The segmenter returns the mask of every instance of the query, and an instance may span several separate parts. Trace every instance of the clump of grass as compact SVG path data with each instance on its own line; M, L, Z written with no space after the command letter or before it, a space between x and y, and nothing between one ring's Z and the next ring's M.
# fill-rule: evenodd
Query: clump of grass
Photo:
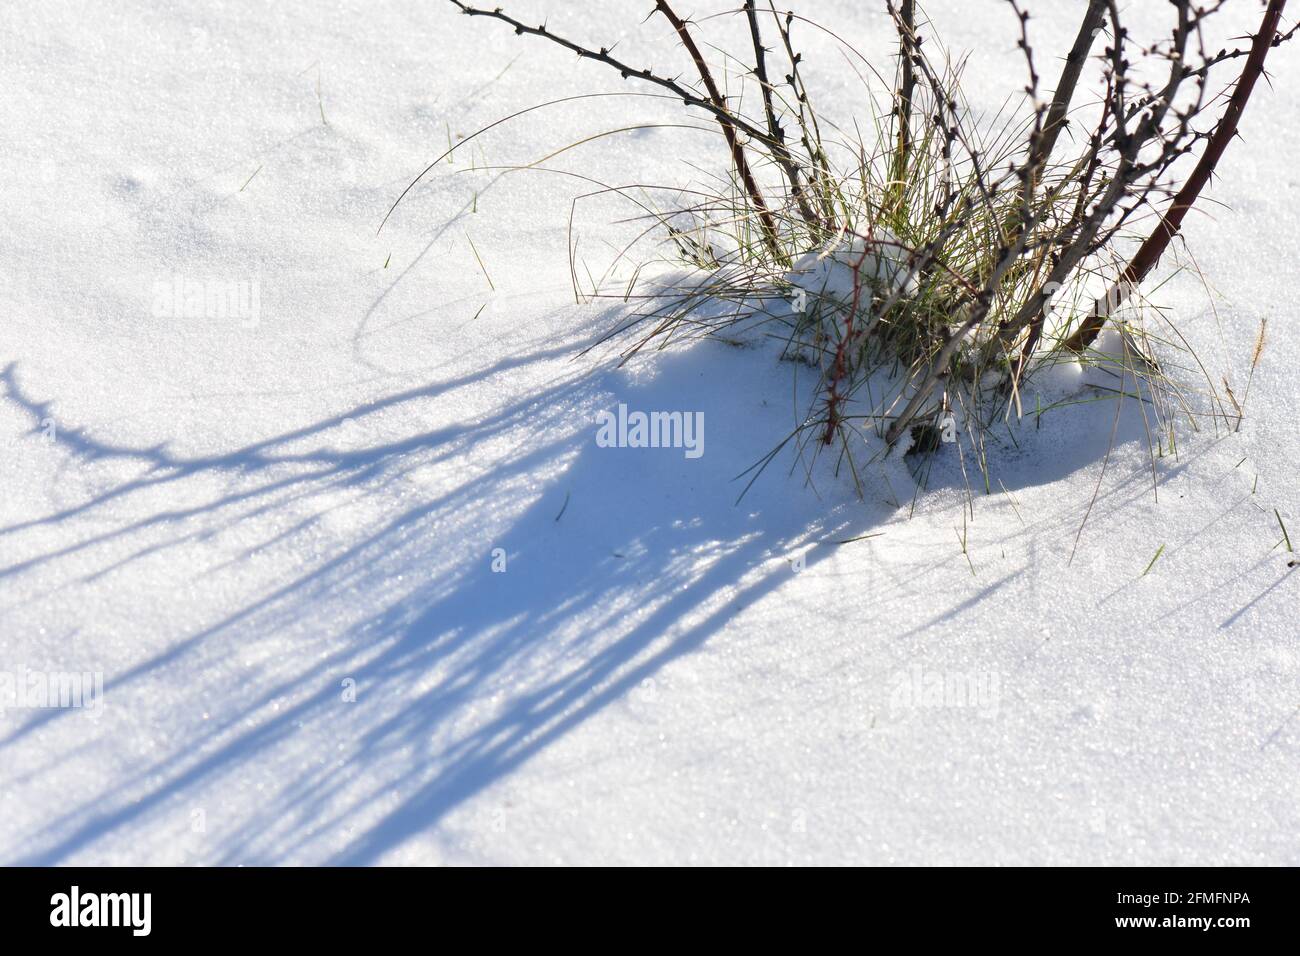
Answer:
M1018 0L1007 0L1008 24L1024 60L1024 82L995 120L978 121L964 98L961 64L944 53L915 0L884 2L898 41L889 76L821 24L752 0L737 10L751 41L742 53L725 55L726 74L705 56L699 25L680 17L668 0L654 0L653 11L674 33L696 82L637 67L606 47L593 47L495 10L449 0L466 15L501 21L520 35L537 36L673 98L717 124L730 162L717 191L679 190L689 204L663 207L629 189L596 184L599 191L624 194L694 275L679 288L655 291L650 305L617 331L632 334L626 352L711 335L742 322L781 339L786 354L818 369L818 384L790 438L811 452L838 445L849 465L865 439L883 454L900 445L925 453L942 445L937 436L955 422L985 472L985 439L995 425L1022 414L1021 391L1030 376L1061 361L1115 365L1118 395L1138 396L1154 443L1173 445L1173 419L1200 416L1156 354L1187 347L1182 335L1160 310L1150 311L1140 285L1164 252L1232 137L1268 50L1294 34L1279 32L1282 0L1269 0L1261 26L1245 48L1207 52L1203 28L1223 4L1171 0L1169 35L1144 44L1132 39L1116 4L1101 0L1082 4L1076 37L1048 94L1039 73L1028 13ZM819 30L843 43L846 61L863 78L870 115L851 132L824 119L805 80L793 34ZM1209 76L1217 65L1240 57L1246 60L1222 115L1210 123ZM1170 180L1174 165L1204 142L1204 150L1180 189ZM1121 352L1096 350L1097 336L1108 323L1116 328ZM1211 381L1210 418L1229 417ZM1076 104L1081 87L1099 95L1096 103ZM1119 252L1130 239L1138 250L1125 264ZM631 300L640 268L618 297ZM1146 237L1137 231L1146 216L1157 220Z

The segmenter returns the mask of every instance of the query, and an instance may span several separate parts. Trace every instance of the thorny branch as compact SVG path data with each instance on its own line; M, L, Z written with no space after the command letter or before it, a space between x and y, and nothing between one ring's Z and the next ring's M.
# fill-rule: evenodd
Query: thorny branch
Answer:
M711 113L725 137L749 215L757 221L772 264L787 267L793 256L823 248L828 238L857 236L871 250L879 215L907 223L925 217L936 225L911 247L905 268L923 294L943 283L945 291L933 299L948 309L919 358L911 362L911 395L884 432L888 443L895 443L918 417L931 415L933 391L960 367L964 381L974 382L993 364L1012 393L1040 347L1055 291L1096 264L1111 242L1143 212L1167 207L1122 274L1073 334L1054 346L1082 350L1090 344L1115 306L1155 265L1208 181L1233 135L1269 50L1293 37L1299 28L1279 29L1285 0L1269 0L1262 23L1247 47L1207 52L1203 26L1227 0L1168 0L1173 25L1164 41L1139 47L1124 24L1118 0L1087 0L1050 99L1041 99L1027 12L1018 0L1006 0L1017 18L1018 44L1029 74L1023 93L1031 107L1016 151L990 153L957 100L954 68L937 68L922 47L914 0L884 0L899 42L899 57L883 194L865 208L856 208L843 189L845 182L868 179L872 157L859 147L856 169L836 169L827 151L789 31L796 15L766 3L790 69L781 86L774 82L755 0L742 2L763 116L749 119L723 95L687 21L665 0L654 0L653 11L668 20L699 75L700 87L630 64L603 47L594 49L503 13L450 0L463 14L499 19L520 34L534 35L679 97L685 105ZM859 329L850 313L824 380L828 397L823 440L830 442L842 420L843 380L854 372L852 352L878 321ZM1246 61L1222 116L1208 130L1198 127L1218 99L1205 93L1212 68L1244 56ZM866 251L852 263L856 278L850 311L874 307L877 316L912 307L897 289L881 300L861 286ZM760 187L748 152L782 170L789 206L771 206ZM1101 99L1083 107L1096 116L1061 160L1063 132L1072 127L1077 93L1100 87ZM1204 151L1180 189L1170 179L1176 163L1204 143ZM962 249L965 275L950 265L954 247ZM1167 68L1159 83L1146 79L1161 64ZM1107 42L1099 58L1091 54L1103 33ZM1090 64L1098 65L1100 76L1084 82Z

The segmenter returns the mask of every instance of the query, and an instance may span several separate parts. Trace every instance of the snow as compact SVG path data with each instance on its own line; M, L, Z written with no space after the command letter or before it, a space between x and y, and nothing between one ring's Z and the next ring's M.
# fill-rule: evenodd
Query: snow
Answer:
M1269 336L1239 433L1191 435L1152 471L1135 408L1125 408L1109 458L1114 403L1065 406L1025 420L992 463L1000 483L969 512L957 457L942 451L922 493L896 458L863 467L864 499L824 461L810 477L785 453L740 498L747 474L793 427L792 388L811 389L806 373L764 349L705 340L619 363L619 345L594 345L632 309L619 298L574 304L566 234L571 202L594 187L556 174L482 169L528 162L599 129L683 118L671 101L611 97L533 112L477 140L431 172L376 235L391 202L448 141L542 99L621 88L600 68L435 3L227 4L212 9L141 2L8 5L0 13L0 130L6 162L0 296L0 671L102 674L103 700L84 710L7 706L0 715L0 861L7 863L845 863L1300 864L1298 585L1273 510L1300 536L1294 385L1300 324L1288 263L1300 235L1300 56L1291 45L1273 51L1273 84L1258 87L1206 207L1186 224L1188 246L1213 288L1182 272L1160 290L1216 377L1226 373L1240 397L1261 318ZM726 162L716 130L644 129L582 146L549 164L611 182L684 183ZM931 2L948 46L976 52L966 74L975 107L994 111L1022 73L1003 3ZM665 30L618 7L517 2L519 15L668 64L675 55ZM703 413L706 453L596 445L597 414L618 408ZM596 271L630 238L627 207L600 196L579 202L580 252ZM858 81L825 38L809 39L809 84L851 110ZM883 11L827 0L805 10L882 56ZM1044 52L1069 47L1070 4L1039 2L1031 26ZM1259 5L1231 3L1224 35L1252 30ZM1081 395L1080 371L1060 368L1044 394ZM207 300L235 291L237 308L207 319Z
M853 298L855 272L887 294L915 293L917 286L916 278L908 268L907 256L899 240L884 227L877 227L873 232L869 249L867 240L858 237L835 241L831 246L807 253L794 262L790 270L789 281L795 287L803 289L808 297L821 298L837 305L847 305Z

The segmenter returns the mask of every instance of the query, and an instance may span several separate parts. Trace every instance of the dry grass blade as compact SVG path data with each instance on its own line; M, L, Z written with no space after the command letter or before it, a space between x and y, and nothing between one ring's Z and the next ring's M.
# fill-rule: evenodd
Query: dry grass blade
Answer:
M1071 360L1120 378L1110 398L1136 397L1151 444L1176 449L1175 419L1241 422L1251 383L1240 397L1200 367L1210 399L1209 412L1197 408L1157 352L1189 351L1184 334L1160 309L1117 322L1122 358L1092 348L1098 330L1122 306L1147 304L1139 289L1220 160L1270 49L1296 33L1277 31L1284 0L1271 0L1248 50L1206 50L1205 28L1224 3L1170 0L1166 37L1138 44L1114 0L1087 0L1050 96L1042 95L1029 14L1022 0L1005 0L1027 77L991 121L964 102L960 60L944 54L916 0L886 1L899 55L892 83L833 30L805 17L746 0L737 9L695 22L682 17L668 0L655 0L653 13L665 20L694 69L695 83L632 65L606 47L593 47L495 10L450 0L463 14L504 22L519 35L539 37L710 115L724 136L731 164L715 191L682 188L675 206L633 197L631 187L601 186L638 204L642 232L616 258L655 231L690 278L633 296L646 259L609 296L646 305L610 333L635 333L622 355L723 333L738 324L782 343L782 355L816 370L816 387L785 442L814 457L827 448L857 477L855 458L874 446L933 451L937 427L955 414L990 492L987 468L990 429L1021 413L1025 386L1038 370ZM866 87L870 123L836 124L819 119L791 31L809 25L838 44ZM1247 59L1226 108L1208 133L1202 129L1218 99L1205 93L1212 69L1239 56ZM712 19L742 17L747 50L738 55L704 42ZM1115 245L1172 197L1154 231L1123 267ZM597 298L614 265L580 291L576 240L570 240L570 266L577 300ZM1084 89L1101 92L1080 135L1063 136ZM1185 182L1172 181L1177 162L1203 142L1206 148ZM1100 300L1085 294L1101 278L1110 290ZM775 71L774 51L789 64L782 80ZM1104 29L1108 40L1100 56L1091 55ZM765 46L764 30L774 30L780 45ZM523 168L539 169L563 149ZM705 50L721 52L722 64L711 63ZM1251 375L1263 346L1262 327Z

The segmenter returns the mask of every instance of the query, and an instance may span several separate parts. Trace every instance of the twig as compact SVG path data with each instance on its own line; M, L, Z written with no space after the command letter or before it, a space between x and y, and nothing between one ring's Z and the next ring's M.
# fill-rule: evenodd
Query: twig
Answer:
M777 118L773 102L772 86L769 81L766 63L766 51L762 44L761 33L754 0L745 0L744 7L747 18L755 55L755 75L759 83L772 152L785 160L780 163L790 183L792 196L805 222L820 236L823 230L819 219L807 201L801 179L801 168L792 161L785 147L786 136Z
M897 137L895 159L893 166L891 190L896 205L901 203L905 190L905 179L908 167L908 159L912 149L911 119L916 81L916 75L910 47L916 45L914 0L903 0L897 21L897 28L901 31L906 31L906 36L900 35L899 60L900 79L896 93L894 110L897 121Z
M448 0L466 15L487 17L499 20L513 27L517 34L539 36L570 50L580 57L603 63L617 70L623 78L636 78L667 89L682 99L686 105L703 109L712 114L722 128L737 171L762 223L765 240L774 253L780 256L775 223L750 171L737 135L741 132L771 147L772 142L768 133L738 116L727 107L686 26L663 0L657 0L656 9L667 17L692 56L704 82L708 96L702 97L676 81L656 74L649 69L638 69L613 56L606 47L593 50L553 33L544 25L531 27L497 9L488 10L472 7L458 0Z
M1047 114L1042 135L1031 152L1029 160L1031 168L1031 187L1041 175L1054 150L1057 138L1066 125L1066 117L1084 65L1095 38L1102 26L1107 0L1090 0L1073 45L1065 61L1061 76L1053 93L1052 102Z
M1258 77L1262 74L1266 56L1278 33L1277 28L1286 0L1270 0L1261 25L1253 40L1250 53L1224 115L1215 130L1202 156L1153 233L1144 242L1107 294L1097 299L1089 316L1063 344L1065 348L1080 354L1094 341L1111 313L1145 277L1158 261L1171 240L1178 232L1184 217L1208 182L1228 144L1236 134L1240 119Z
M737 134L738 129L733 112L729 110L707 64L690 33L685 21L680 18L665 0L656 0L656 10L669 20L683 45L691 56L715 110L714 114L721 128L731 153L734 166L759 217L767 244L778 258L785 258L780 250L779 239L775 222L752 173Z

